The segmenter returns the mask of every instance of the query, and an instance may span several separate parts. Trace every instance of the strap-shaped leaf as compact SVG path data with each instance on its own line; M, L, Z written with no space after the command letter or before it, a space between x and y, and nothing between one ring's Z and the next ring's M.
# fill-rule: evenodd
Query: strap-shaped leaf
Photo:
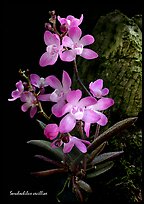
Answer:
M104 142L97 147L96 149L91 152L92 153L88 155L88 162L87 160L88 163L92 161L95 157L101 153L107 144L109 142L106 141Z
M42 129L45 129L46 125L46 124L41 121L37 119L37 121Z
M128 118L121 121L117 123L101 134L90 144L88 148L88 152L90 152L96 148L105 141L107 141L110 137L114 136L118 133L126 128L127 128L133 124L137 119L137 117L131 117L133 118Z
M89 184L82 180L78 180L80 181L77 181L78 186L81 188L85 191L89 193L93 192L92 191L92 190Z
M57 169L52 169L43 171L33 172L32 171L31 175L40 176L47 176L60 173L65 173L69 170L66 169L61 168Z
M87 173L87 178L93 178L102 174L109 170L113 167L114 163L113 161L110 161L103 163L96 166L96 168L95 168L90 172Z
M49 145L52 144L48 141L42 140L31 140L26 143L30 144L35 145L39 147L47 150L55 156L56 156L57 159L61 161L62 159L63 161L64 155L64 154L61 148L60 147L56 148L53 148Z
M116 152L112 152L104 153L95 157L91 163L92 165L96 165L97 164L105 161L112 160L124 153L124 151L120 151Z

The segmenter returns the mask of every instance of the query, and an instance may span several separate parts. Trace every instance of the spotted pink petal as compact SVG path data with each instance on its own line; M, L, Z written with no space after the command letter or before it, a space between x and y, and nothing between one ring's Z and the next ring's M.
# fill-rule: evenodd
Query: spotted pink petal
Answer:
M30 117L33 118L37 111L37 107L35 106L33 107L31 107L30 112Z
M83 51L81 55L79 55L86 59L93 59L98 57L98 54L92 50L87 48L83 48Z
M63 71L62 79L63 91L66 92L69 90L70 90L71 84L72 84L71 79L69 75L66 71Z
M39 87L40 77L36 74L30 74L30 78L31 84L37 87Z
M83 98L78 102L78 106L81 107L92 105L96 103L98 101L93 97L89 96L84 98Z
M60 122L59 127L59 131L62 133L67 133L71 131L75 126L76 124L76 120L71 114L67 114Z
M94 37L91 35L86 35L82 37L79 42L81 44L84 46L92 44L94 41Z
M76 57L76 53L72 50L67 50L63 52L60 52L60 56L59 54L61 60L64 61L69 62L73 61Z
M57 124L51 123L53 124L49 124L45 127L44 131L44 135L51 140L55 139L57 136L59 132L59 128Z
M99 111L108 109L108 108L114 104L114 100L110 98L102 98L98 100L96 104L92 105L94 110L99 110Z
M66 97L67 101L72 104L74 105L78 104L77 103L80 99L82 95L82 91L78 89L77 90L73 90L68 93Z
M78 27L71 27L69 30L68 34L70 38L71 38L74 43L79 41L80 37L81 37L82 33L81 29Z

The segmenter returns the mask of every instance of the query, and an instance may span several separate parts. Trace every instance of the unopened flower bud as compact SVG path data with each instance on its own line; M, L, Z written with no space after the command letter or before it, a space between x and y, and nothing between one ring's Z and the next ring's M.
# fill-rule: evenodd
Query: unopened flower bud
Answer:
M55 146L60 147L62 143L61 144L61 139L57 139L55 142Z
M52 29L52 27L50 23L45 23L45 29L46 29L51 31Z
M67 32L68 29L66 24L62 24L60 27L61 32Z
M69 136L63 136L62 140L64 143L68 143L69 141Z

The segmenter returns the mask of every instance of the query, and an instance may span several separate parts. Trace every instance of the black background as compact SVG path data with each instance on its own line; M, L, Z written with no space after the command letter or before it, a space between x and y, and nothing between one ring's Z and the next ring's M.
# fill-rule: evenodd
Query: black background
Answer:
M29 69L32 73L36 73L41 76L45 77L53 73L60 77L63 69L71 73L71 65L67 63L62 63L58 61L54 66L46 67L43 68L39 66L38 62L45 49L45 45L43 39L43 34L45 30L44 23L48 22L49 16L48 12L51 10L56 10L56 14L65 17L68 15L72 15L79 18L83 12L84 18L81 27L85 34L90 34L93 27L100 16L117 9L119 10L129 17L142 13L142 5L138 4L136 6L137 1L133 3L111 2L97 2L88 0L90 1L84 3L71 1L67 2L63 1L47 1L47 4L7 4L3 5L3 18L2 31L3 35L2 40L3 49L2 80L2 91L1 98L3 115L1 115L2 121L3 157L3 198L5 201L20 200L24 199L26 196L21 197L17 196L13 197L9 195L11 191L15 192L20 191L26 191L33 192L42 190L49 193L49 203L52 202L52 192L55 191L55 182L53 183L53 179L35 179L29 175L30 170L37 168L45 168L44 164L32 160L34 152L38 153L36 149L32 149L26 142L32 139L42 139L42 131L34 119L30 119L29 112L23 113L20 109L21 104L20 101L8 102L8 98L11 98L11 93L15 88L15 84L20 78L18 71L20 68L24 70ZM36 197L28 197L28 199L34 200ZM39 197L43 201L45 196Z

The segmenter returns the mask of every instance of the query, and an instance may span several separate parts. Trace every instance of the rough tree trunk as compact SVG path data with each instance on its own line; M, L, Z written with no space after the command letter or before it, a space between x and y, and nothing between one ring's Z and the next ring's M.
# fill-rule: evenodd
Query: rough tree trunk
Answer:
M98 53L99 57L96 59L89 61L79 57L78 62L78 68L80 76L84 84L88 87L89 83L98 79L104 79L104 87L109 88L110 92L108 96L114 98L115 104L109 111L105 112L108 116L109 122L105 129L116 122L129 117L139 116L138 115L142 108L142 48L141 15L136 16L131 19L116 9L114 12L109 13L105 16L101 16L95 26L92 33L95 38L95 43L90 47ZM141 199L141 174L142 162L141 164L142 156L142 138L141 127L134 125L132 127L124 131L117 137L113 139L109 142L109 147L111 151L124 149L125 154L116 168L117 172L117 178L113 179L110 183L111 192L115 192L115 196L119 196L121 201L130 202L139 202ZM77 83L75 83L75 88L78 88ZM104 131L102 127L100 131Z

